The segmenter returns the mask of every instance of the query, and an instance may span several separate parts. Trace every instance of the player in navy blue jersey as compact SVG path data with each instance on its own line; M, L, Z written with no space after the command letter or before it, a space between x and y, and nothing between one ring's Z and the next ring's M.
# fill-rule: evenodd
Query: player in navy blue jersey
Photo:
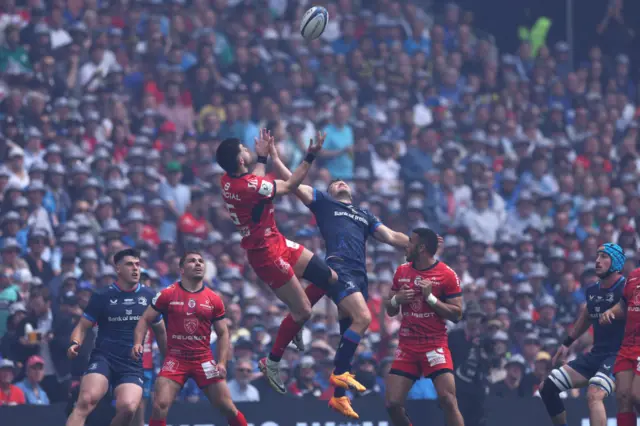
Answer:
M351 190L348 184L341 180L335 180L329 187L326 193L305 185L299 185L296 195L314 214L319 228L325 242L327 265L338 274L338 282L330 286L327 294L338 307L340 322L341 339L334 362L335 368L329 382L335 387L334 397L330 399L329 406L347 417L358 418L346 394L348 388L362 393L366 388L355 380L350 371L353 357L360 341L371 321L371 315L366 302L368 295L368 286L366 266L366 240L371 236L380 241L403 249L409 244L409 237L402 233L394 231L384 225L369 211L353 205ZM271 143L271 154L275 168L281 178L287 179L291 173L280 159L273 143ZM309 299L312 304L318 301Z
M70 426L83 426L88 416L111 387L115 398L116 414L111 422L111 426L129 426L142 398L144 379L144 372L141 360L133 360L130 355L133 345L134 331L138 321L155 296L154 292L140 284L140 263L138 251L132 249L125 249L115 254L113 259L117 274L117 282L93 294L82 318L72 333L68 354L69 358L75 358L84 340L86 331L97 324L98 330L95 345L91 355L88 368L81 382L78 400L65 425ZM160 349L164 351L166 347L166 332L162 318L159 314L154 323L154 332Z
M595 264L595 271L600 281L586 289L586 306L582 308L573 328L554 357L553 363L564 362L572 343L593 326L593 347L589 353L579 355L572 361L552 371L541 387L540 394L554 425L567 426L566 412L559 394L575 388L580 388L588 385L587 396L589 401L590 421L591 426L607 426L607 417L603 400L614 392L615 386L612 368L623 338L625 323L623 319L614 319L609 324L599 321L601 316L619 302L622 297L625 286L625 279L621 274L626 258L622 248L616 244L606 243L598 248Z

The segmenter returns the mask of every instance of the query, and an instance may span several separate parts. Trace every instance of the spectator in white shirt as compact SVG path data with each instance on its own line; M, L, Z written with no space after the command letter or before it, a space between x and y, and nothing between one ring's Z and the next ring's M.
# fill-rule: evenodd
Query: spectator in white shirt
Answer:
M9 160L8 164L10 171L9 185L14 184L19 188L22 189L29 185L30 179L28 174L25 169L24 164L24 152L22 148L16 147L11 149L8 156Z
M468 229L471 235L472 239L482 241L488 244L493 244L496 240L498 231L503 224L498 214L490 208L489 203L490 191L485 187L474 189L473 198L473 206L469 209L461 214L460 220L460 224Z
M260 397L259 392L256 387L249 383L253 372L251 360L241 360L236 363L235 372L235 379L228 382L229 391L230 391L233 402L260 402Z

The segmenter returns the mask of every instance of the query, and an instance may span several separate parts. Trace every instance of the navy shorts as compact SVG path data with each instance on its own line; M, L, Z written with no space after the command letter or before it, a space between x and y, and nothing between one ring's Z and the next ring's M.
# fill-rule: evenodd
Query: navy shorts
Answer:
M596 353L591 352L579 355L572 361L566 364L585 378L590 379L596 375L596 373L600 372L613 379L613 368L617 354L605 353Z
M151 369L146 369L145 368L144 373L143 397L143 398L147 399L150 398L153 389L154 377L154 371Z
M337 273L338 277L338 282L328 286L327 296L337 305L346 297L359 291L367 301L368 297L368 282L366 272L357 268L350 267L346 262L336 258L331 258L326 261L327 265Z
M132 365L133 361L129 362L105 356L101 354L92 354L89 362L89 366L85 374L95 373L103 375L107 378L112 389L114 389L122 384L131 383L143 387L144 383L144 371L142 367L137 365Z

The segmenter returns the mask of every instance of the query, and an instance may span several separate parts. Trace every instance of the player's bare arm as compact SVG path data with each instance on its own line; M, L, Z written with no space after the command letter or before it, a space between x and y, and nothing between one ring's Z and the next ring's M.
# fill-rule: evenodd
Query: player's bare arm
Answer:
M395 291L391 290L388 298L384 302L386 311L389 316L396 316L400 311L400 306L409 303L413 300L418 296L418 291L409 287L405 285L399 291Z
M385 225L378 226L374 232L374 237L379 241L393 246L399 248L406 248L409 243L409 237L403 233L395 231L391 229Z
M134 339L132 351L132 358L137 359L143 355L143 342L149 327L151 324L155 323L159 313L151 306L148 306L139 320L134 331ZM166 349L166 332L164 333L165 339L165 351ZM157 341L160 347L160 340Z
M326 134L322 132L318 132L315 139L310 139L310 144L307 150L307 154L304 160L296 169L287 180L276 180L276 195L281 195L290 193L296 191L306 177L315 158L322 150Z
M460 296L450 298L443 301L434 297L432 299L432 282L428 281L422 280L415 284L421 289L422 295L429 304L436 314L445 319L450 321L457 322L462 318L462 297Z
M266 163L268 158L269 152L269 146L270 142L274 139L269 130L265 129L261 129L260 132L259 137L255 139L255 148L257 156L257 161L252 173L257 176L264 177L266 173Z
M269 147L269 152L271 156L273 165L277 175L282 179L289 180L292 174L280 158L275 142L271 139ZM309 205L313 200L313 188L310 186L301 184L296 191L296 195L305 205Z
M622 298L618 303L608 310L603 313L599 319L599 323L603 325L607 324L611 324L613 320L617 319L621 319L625 317L625 313L627 309L625 301Z
M165 322L161 320L151 325L155 337L157 342L158 348L163 359L166 355L167 349L167 336Z
M214 330L217 336L217 362L220 373L222 377L226 377L226 366L229 358L230 352L230 334L228 328L227 323L225 319L221 319L213 323Z
M93 327L94 323L85 317L81 317L78 323L74 329L71 335L69 349L68 347L67 356L71 359L77 357L79 350L82 345L86 335L87 330Z

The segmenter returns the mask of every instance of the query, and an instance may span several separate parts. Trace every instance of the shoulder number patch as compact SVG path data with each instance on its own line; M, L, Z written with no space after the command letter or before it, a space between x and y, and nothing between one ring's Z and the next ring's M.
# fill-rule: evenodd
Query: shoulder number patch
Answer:
M266 197L271 197L273 192L273 184L270 182L263 180L258 191L260 195L262 195Z

